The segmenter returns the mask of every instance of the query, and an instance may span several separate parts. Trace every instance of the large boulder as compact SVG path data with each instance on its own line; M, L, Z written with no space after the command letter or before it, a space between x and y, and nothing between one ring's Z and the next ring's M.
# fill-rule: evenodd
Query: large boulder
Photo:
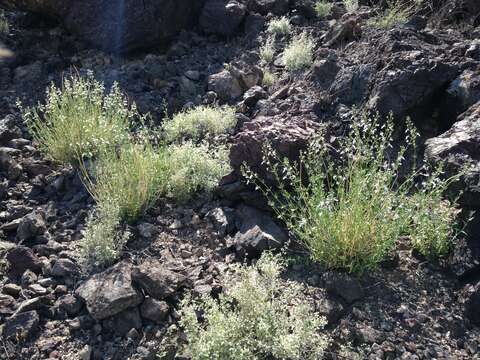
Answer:
M468 109L449 130L442 134L426 141L426 148L425 152L428 159L435 162L442 162L446 164L446 170L452 175L466 168L466 173L460 184L456 184L463 193L461 200L463 206L476 209L480 207L480 101Z
M76 294L85 301L87 308L94 319L101 320L116 315L129 308L139 305L143 301L143 296L132 286L131 275L131 265L125 262L120 263L101 273L94 275L78 287Z
M59 20L73 33L97 47L107 50L118 52L147 47L156 43L166 41L173 37L181 30L194 24L198 17L203 5L204 0L85 0L81 1L69 0L0 0L0 6L35 12Z
M280 116L260 116L248 122L246 122L240 132L235 136L233 144L230 151L230 159L233 169L240 175L242 165L246 165L261 176L268 176L268 171L262 163L264 152L264 144L269 143L276 152L281 156L294 160L298 159L300 152L306 149L311 138L319 128L319 124L303 116L285 118Z
M212 34L217 34L223 36L232 36L243 20L246 14L246 6L238 1L212 0L207 0L207 1L203 9L199 20L201 28L207 33Z

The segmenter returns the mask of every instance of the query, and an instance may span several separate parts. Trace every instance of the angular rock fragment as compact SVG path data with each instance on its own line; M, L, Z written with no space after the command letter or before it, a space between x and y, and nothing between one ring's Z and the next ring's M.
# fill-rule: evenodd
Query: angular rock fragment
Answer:
M120 263L101 273L95 274L77 288L76 294L85 301L88 310L94 319L101 320L113 316L131 307L139 305L143 301L143 296L132 286L131 269L131 264L124 262Z

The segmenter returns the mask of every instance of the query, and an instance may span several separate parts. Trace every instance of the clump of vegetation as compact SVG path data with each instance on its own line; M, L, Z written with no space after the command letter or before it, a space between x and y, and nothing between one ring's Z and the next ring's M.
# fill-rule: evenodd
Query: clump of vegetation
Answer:
M260 59L267 64L271 63L273 61L275 53L275 49L274 38L272 37L268 37L260 48L259 55L260 55Z
M268 69L264 69L263 72L263 76L262 85L269 87L273 85L277 80L277 79L276 75L269 70Z
M165 149L155 149L148 141L141 144L128 143L117 151L105 151L99 154L98 158L95 162L92 171L92 175L89 175L87 169L83 168L83 172L86 186L100 208L107 204L113 204L118 207L118 215L121 220L132 222L136 220L157 201L160 195L165 189L170 164Z
M358 10L359 6L359 4L358 0L343 0L343 1L345 8L349 13Z
M375 268L395 246L396 240L403 236L409 237L414 247L428 258L447 254L453 239L460 233L456 225L457 202L443 199L442 195L450 184L459 178L441 179L439 170L429 171L426 164L419 170L408 170L404 156L409 147L414 149L418 134L410 123L405 135L406 145L400 148L397 155L392 157L393 120L382 125L377 117L369 118L366 114L355 116L350 135L340 142L339 152L333 153L319 137L301 157L299 164L290 163L267 148L264 161L279 185L279 189L275 191L249 170L246 175L265 192L278 216L298 239L310 250L312 259L330 268L345 269L351 272L362 272Z
M96 210L95 214L91 214L87 222L84 236L81 242L81 247L83 259L86 259L87 265L100 266L105 266L113 264L120 257L120 252L128 239L128 233L121 231L121 223L118 206L114 203L104 203Z
M198 191L205 193L211 192L218 183L220 179L230 171L227 149L221 146L216 146L214 150L204 143L197 145L190 141L179 145L171 145L168 149L168 157L170 168L168 172L167 189L167 195L175 199L180 202L184 202L190 199Z
M414 7L406 5L405 3L400 0L394 0L390 1L387 1L387 6L383 13L378 14L370 23L374 26L381 29L390 29L397 25L406 23L414 11Z
M58 162L76 164L79 158L86 158L94 156L103 149L113 147L124 142L128 139L130 123L138 116L135 106L129 106L125 97L116 83L109 93L105 94L104 85L90 76L88 77L74 77L70 79L64 79L62 88L57 88L53 83L47 91L47 99L46 104L40 104L34 109L24 109L19 105L22 110L24 118L28 124L34 139L38 144L41 150L51 159Z
M265 254L253 267L241 266L236 267L234 274L226 279L224 286L226 290L217 301L207 295L195 301L188 297L182 302L181 311L182 315L181 324L185 331L187 342L184 352L194 360L221 359L227 360L284 359L319 359L328 344L327 338L318 331L324 326L325 320L316 314L313 306L307 302L300 285L291 281L284 281L280 277L285 265L280 258ZM203 322L198 321L197 313L202 313Z
M0 9L0 36L2 35L6 35L9 33L9 29L10 29L8 21L3 10Z
M285 49L283 53L283 61L287 70L290 71L297 71L302 70L311 66L313 59L314 42L311 36L306 33L301 33L293 38L292 40Z
M166 121L163 127L166 141L173 141L185 139L200 140L207 136L215 136L226 132L232 129L236 125L235 108L227 106L220 107L208 106L200 106L178 113L170 120Z
M330 15L332 11L334 5L331 3L325 0L320 0L315 3L315 11L318 17L322 18Z
M291 27L290 20L286 17L285 16L275 19L273 19L268 23L267 32L272 34L279 35L286 35L290 33L291 31Z

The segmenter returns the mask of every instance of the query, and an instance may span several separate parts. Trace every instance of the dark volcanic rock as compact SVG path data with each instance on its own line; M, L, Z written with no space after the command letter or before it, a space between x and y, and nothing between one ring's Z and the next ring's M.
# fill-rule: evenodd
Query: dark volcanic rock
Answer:
M264 147L265 143L269 142L273 148L282 156L288 157L291 161L298 159L301 150L305 150L310 139L319 128L318 124L304 117L291 117L287 119L283 116L273 117L260 116L250 121L245 123L239 134L234 137L234 141L230 151L230 162L235 171L239 174L241 167L244 163L262 176L266 175L265 169L262 164Z
M175 294L176 290L184 284L186 280L185 276L169 270L164 267L159 261L149 261L133 268L132 279L134 283L147 292L151 296L159 300L162 300Z
M289 5L289 0L253 0L249 2L249 10L259 13L266 16L270 12L276 15L281 15L288 11Z
M339 273L331 272L323 274L322 279L325 284L325 288L331 293L342 298L349 304L362 299L365 295L363 288L358 280L348 275Z
M147 297L140 307L141 314L144 319L150 320L156 323L162 323L166 318L169 312L169 308L168 304L164 301L160 301L149 297Z
M39 323L39 314L35 311L29 311L16 314L10 318L5 322L5 326L3 330L2 336L7 339L17 340L21 341L25 340L31 336L37 331Z
M137 307L128 309L116 315L111 318L104 321L104 326L111 331L120 336L124 336L132 329L141 329L142 325L142 322L139 311Z
M465 307L465 314L472 322L473 323L480 326L480 281L474 288L473 292L472 292L467 300Z
M202 11L199 21L201 27L206 33L219 34L217 35L228 36L233 35L236 30L244 19L246 12L246 6L238 1L215 0L207 0L207 1Z
M447 131L441 135L426 141L426 148L425 152L428 159L438 162L444 162L446 165L446 170L452 174L458 173L463 167L467 167L467 171L460 184L458 184L456 190L460 190L464 191L461 200L462 204L472 208L476 208L480 207L480 109L480 102L472 106L472 107L459 117L458 121Z
M284 243L288 240L288 234L278 225L277 225L269 215L251 207L244 205L237 207L237 216L240 222L239 231L234 239L237 252L244 256L253 257L259 257L263 251L268 250L281 248Z
M32 212L24 217L20 222L17 229L17 241L23 241L28 240L38 235L43 234L46 230L46 225L45 221L43 217L40 213L36 212Z
M131 280L131 265L125 262L122 262L101 273L94 275L78 287L76 294L86 302L87 308L92 316L97 320L104 319L119 313L131 307L138 305L142 302L143 297L137 290L133 288Z
M6 258L9 264L9 270L12 275L18 276L23 274L27 270L31 270L34 272L39 273L42 268L42 264L40 260L34 253L30 248L23 246L16 246L7 253Z
M126 51L149 46L159 42L168 40L185 28L194 24L198 17L204 1L200 0L145 0L141 1L131 0L86 0L82 1L70 0L0 0L0 5L7 7L12 7L35 12L60 20L70 31L99 48L115 51Z

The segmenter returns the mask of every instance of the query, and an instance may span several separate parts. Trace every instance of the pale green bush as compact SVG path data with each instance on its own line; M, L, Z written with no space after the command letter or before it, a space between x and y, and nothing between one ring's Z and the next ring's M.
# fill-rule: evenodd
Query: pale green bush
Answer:
M288 359L295 360L320 359L328 343L327 338L319 332L325 324L325 320L315 313L315 308L307 301L300 284L281 279L280 275L284 268L284 262L279 258L268 254L263 256L253 267L237 266L233 275L224 280L225 293L221 295L218 301L208 296L195 300L188 296L183 301L181 307L181 325L184 329L188 343L183 350L193 360L209 360L213 359L232 360ZM203 322L199 321L197 317L198 312L202 314Z
M264 69L263 72L263 76L262 85L269 87L273 85L274 85L277 80L277 79L276 75L269 70L268 69Z
M259 55L261 60L267 64L271 63L273 61L275 53L275 45L274 41L275 41L272 37L268 37L260 48Z
M312 38L306 33L301 33L293 38L292 40L285 49L283 53L283 59L285 66L288 71L298 71L310 67L313 61L313 56L314 42Z
M62 88L57 88L53 83L48 90L46 104L40 104L34 109L21 109L35 141L43 152L53 160L63 163L77 163L79 158L93 157L103 149L113 147L124 142L128 139L128 131L132 120L138 117L135 106L128 106L127 101L116 83L112 88L110 92L106 95L103 84L90 77L74 77L70 79L64 79Z
M198 145L191 142L186 142L180 145L172 145L168 147L168 156L169 166L167 191L167 195L181 202L189 200L196 192L200 191L206 193L210 192L217 186L220 179L230 171L227 149L217 145L214 149L203 143Z
M155 149L148 141L140 144L128 143L117 151L105 151L100 153L93 167L91 176L83 166L84 181L88 190L101 209L106 204L113 204L118 207L118 215L121 220L132 222L136 220L157 201L160 195L165 192L169 168L174 165L169 163L167 151L163 148Z
M0 36L2 35L6 35L9 33L10 27L7 19L3 10L0 9Z
M345 269L351 272L363 272L375 268L395 246L396 240L403 236L410 237L413 246L423 254L430 257L446 255L453 240L459 233L456 226L457 207L455 201L443 200L442 195L451 182L457 180L458 176L448 179L441 179L439 171L429 172L425 164L421 171L412 170L403 175L406 166L404 156L408 146L414 148L418 134L410 124L404 138L406 145L400 148L396 157L391 155L393 131L393 124L391 120L382 125L377 118L359 114L353 121L351 134L339 144L339 153L334 157L320 137L313 141L309 149L301 156L300 165L284 160L267 148L264 161L279 185L278 190L268 186L257 176L247 169L247 177L256 184L270 199L270 203L279 217L297 238L309 248L312 259L330 268Z
M315 3L315 11L318 17L322 18L323 17L329 16L331 13L333 8L333 4L328 1L324 0L320 0Z
M128 240L128 233L121 231L120 222L119 209L116 204L108 203L102 203L93 215L92 213L87 222L84 236L80 243L81 247L81 254L87 266L107 266L112 264L119 258L121 250Z
M267 32L272 34L279 35L286 35L290 33L291 31L291 27L290 20L286 17L284 15L284 17L273 19L269 22L267 28Z
M220 107L208 106L200 106L175 114L171 120L167 120L163 126L165 137L167 141L174 141L184 139L200 140L207 136L215 136L226 132L232 129L236 125L235 108L227 106Z
M358 10L359 6L359 4L358 0L343 0L343 1L345 8L349 13Z
M389 29L397 25L406 23L414 11L415 6L409 6L404 2L400 0L392 0L387 2L387 6L385 10L381 13L376 16L370 23L372 25L378 28L383 29Z

